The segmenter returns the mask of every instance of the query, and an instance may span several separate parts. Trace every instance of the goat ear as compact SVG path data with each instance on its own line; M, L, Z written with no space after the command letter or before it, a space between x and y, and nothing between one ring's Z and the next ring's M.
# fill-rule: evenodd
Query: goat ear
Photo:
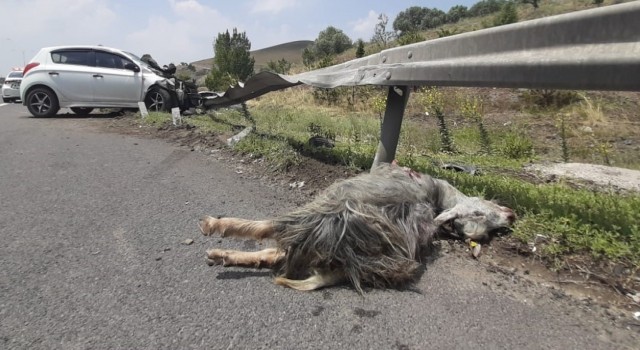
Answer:
M456 209L454 208L443 211L434 220L434 222L438 227L443 225L445 223L458 217L458 213Z

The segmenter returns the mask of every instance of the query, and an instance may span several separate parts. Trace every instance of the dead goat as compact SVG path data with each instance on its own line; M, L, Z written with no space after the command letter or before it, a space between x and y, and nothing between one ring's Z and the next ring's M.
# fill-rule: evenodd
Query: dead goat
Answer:
M255 239L274 239L278 247L255 252L213 249L207 251L207 257L211 263L257 267L272 267L276 275L275 283L299 290L311 290L348 281L362 294L362 284L374 287L397 287L415 279L421 254L429 245L439 231L447 229L460 238L476 240L486 238L492 231L511 226L517 217L512 210L479 197L468 197L446 182L393 163L381 165L368 173L334 183L311 202L300 209L272 220L253 221L235 218L203 217L198 225L204 235L219 234L224 237L234 236Z

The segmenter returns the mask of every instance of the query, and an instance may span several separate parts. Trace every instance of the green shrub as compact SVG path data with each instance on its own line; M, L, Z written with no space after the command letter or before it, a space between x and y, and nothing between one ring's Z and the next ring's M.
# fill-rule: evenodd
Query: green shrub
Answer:
M426 40L424 36L423 36L417 32L407 32L402 34L396 41L400 47L401 46L402 46L411 44L424 41Z
M533 141L522 131L511 131L504 133L501 137L501 141L498 145L498 152L504 156L511 159L526 159L534 157L534 153Z
M528 90L521 94L521 98L526 105L534 110L554 108L558 109L564 107L581 100L580 96L576 91L568 90L538 89L531 89L533 90Z

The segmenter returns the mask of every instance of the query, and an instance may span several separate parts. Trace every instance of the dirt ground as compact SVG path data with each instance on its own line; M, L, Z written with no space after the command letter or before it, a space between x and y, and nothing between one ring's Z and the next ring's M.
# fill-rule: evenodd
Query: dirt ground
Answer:
M640 272L629 271L623 266L597 266L586 260L576 259L569 267L553 272L524 245L509 237L502 237L484 245L481 256L475 260L464 242L444 240L436 242L436 249L440 254L453 255L461 261L477 263L490 273L490 286L511 294L515 298L523 300L534 298L560 300L604 321L620 331L635 333L640 338L640 305L640 288L629 289L628 286L640 286ZM338 179L354 176L356 172L346 167L326 164L306 157L296 169L285 173L273 171L263 160L240 155L225 147L226 136L202 135L195 128L167 126L159 128L141 125L134 117L125 115L111 119L96 120L95 126L102 131L162 139L175 143L192 151L205 153L227 164L242 178L260 181L271 186L282 186L291 190L292 206L304 205L319 192Z

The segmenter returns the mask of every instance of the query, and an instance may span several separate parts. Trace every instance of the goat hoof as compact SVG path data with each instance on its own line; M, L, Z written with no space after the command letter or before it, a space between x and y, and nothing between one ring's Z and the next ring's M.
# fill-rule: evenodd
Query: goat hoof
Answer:
M200 219L198 224L199 228L203 235L208 236L213 234L215 230L214 229L215 224L217 219L214 218L209 216L205 216Z
M210 259L207 257L206 256L205 260L208 266L212 266L220 264L219 263L212 259Z
M212 262L212 265L221 265L225 266L227 265L225 261L225 259L228 255L226 251L219 249L209 249L211 250L207 250L207 260Z

